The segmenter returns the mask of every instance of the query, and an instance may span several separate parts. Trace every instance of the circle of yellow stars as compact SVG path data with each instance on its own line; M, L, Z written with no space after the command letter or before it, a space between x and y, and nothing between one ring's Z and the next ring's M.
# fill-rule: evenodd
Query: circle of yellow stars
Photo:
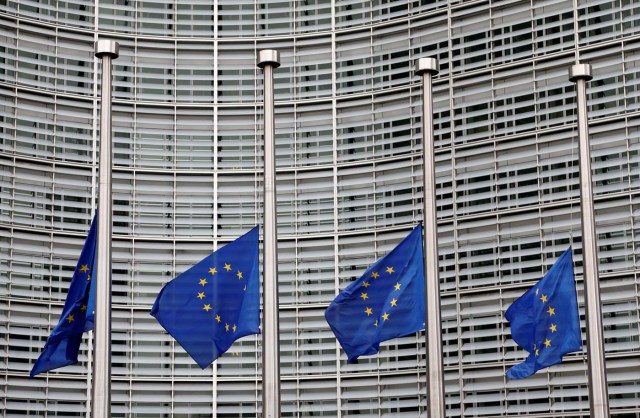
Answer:
M225 322L224 327L226 332L237 331L237 324L230 324ZM206 303L208 304L203 304L202 310L208 313L210 311L214 309L213 305ZM231 264L225 262L224 266L225 272L229 272L233 270ZM198 292L196 297L200 300L204 299L206 295L204 291ZM222 318L220 314L216 314L214 318L218 324L222 324ZM218 272L216 267L209 268L209 272L213 277ZM204 287L205 285L209 283L206 278L199 279L199 284ZM235 276L240 280L244 279L242 271L238 270ZM246 283L243 288L243 292L247 290ZM73 317L70 319L73 320Z
M540 290L536 289L535 296L539 296L539 300L544 304L548 301L548 296L544 294L540 294ZM551 306L550 305L546 311L550 318L556 315L554 307ZM552 334L558 331L558 325L552 322L549 328ZM545 348L551 348L552 342L549 338L545 338L543 343ZM537 344L533 344L534 351L536 357L540 355L540 349Z
M364 289L361 293L359 297L365 302L369 297L367 290L371 285L370 281L365 281L361 284ZM374 319L373 326L378 327L380 318L384 322L390 320L390 315L388 311L383 308L383 312L378 319ZM368 316L374 315L373 308L365 305L364 313ZM388 309L390 309L397 306L398 301L395 297L390 300ZM371 280L376 280L380 278L381 274L374 270L371 274ZM396 272L392 266L388 266L384 271L390 275ZM394 291L399 291L402 285L397 281L394 286L393 284Z
M78 272L83 274L87 274L87 282L91 280L91 275L87 273L91 272L90 271L89 265L87 264L83 264L78 268ZM74 314L70 312L66 317L67 322L70 323L74 322L76 319ZM82 312L86 312L87 310L87 306L86 304L82 304L80 308L81 313Z

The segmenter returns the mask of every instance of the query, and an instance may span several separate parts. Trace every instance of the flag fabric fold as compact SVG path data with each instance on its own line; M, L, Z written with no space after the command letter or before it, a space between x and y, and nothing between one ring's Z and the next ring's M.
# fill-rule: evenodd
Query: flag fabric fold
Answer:
M425 308L423 252L422 239L422 225L420 224L390 252L370 266L360 278L349 285L337 296L325 311L325 318L348 357L348 362L355 363L359 356L377 354L381 342L410 334L425 329Z
M244 336L259 333L259 232L257 225L249 232L214 252L166 284L160 292L152 308L151 313L165 330L178 342L203 370L230 348L233 342Z
M95 214L72 278L60 319L50 335L41 354L35 363L30 373L31 378L41 373L76 363L83 332L93 329L93 313L88 307L88 301L90 292L93 287L96 246L97 214Z
M512 338L521 347L530 353L526 360L510 368L506 373L507 377L514 379L521 379L531 376L539 370L562 362L563 355L571 352L580 351L582 347L582 343L571 247L569 247L553 265L540 281L512 303L505 313L505 318L510 322Z

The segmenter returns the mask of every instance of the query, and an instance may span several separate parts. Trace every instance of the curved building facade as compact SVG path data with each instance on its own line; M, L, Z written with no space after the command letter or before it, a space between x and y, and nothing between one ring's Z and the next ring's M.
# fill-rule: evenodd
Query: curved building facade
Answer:
M199 260L262 221L262 72L256 66L257 50L278 49L282 66L275 71L282 417L426 417L426 353L424 332L384 343L379 354L349 365L322 314L337 292L398 243L422 218L421 83L412 66L417 57L438 57L441 69L434 82L437 195L444 364L447 416L587 417L589 410L585 352L568 355L565 362L523 381L507 381L504 371L525 357L511 339L504 312L511 302L537 281L568 246L573 245L581 314L584 319L575 91L566 71L576 61L592 63L595 77L588 85L594 191L611 416L640 418L640 4L629 0L394 1L328 0L280 1L214 0L102 1L0 0L0 417L89 417L92 341L85 336L78 364L30 379L29 373L59 315L97 200L99 61L94 58L94 41L107 37L120 43L120 56L113 64L113 254L112 417L261 417L261 342L259 336L244 337L210 367L202 371L148 313L161 286Z

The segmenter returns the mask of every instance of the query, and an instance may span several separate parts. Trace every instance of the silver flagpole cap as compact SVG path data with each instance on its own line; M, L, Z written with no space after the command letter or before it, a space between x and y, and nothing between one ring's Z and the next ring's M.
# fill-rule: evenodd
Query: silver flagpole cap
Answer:
M258 67L263 68L267 65L271 64L274 68L278 68L280 65L279 59L280 60L279 52L275 50L260 50L258 57L258 64L257 62Z
M115 41L111 40L98 40L95 44L95 56L99 58L106 55L110 56L115 59L119 57L119 43Z
M569 69L569 79L571 82L575 82L580 79L583 79L587 81L591 80L593 78L592 73L592 66L589 64L578 64L572 65Z
M424 73L430 73L435 76L439 71L439 64L437 58L420 58L415 61L415 68L416 74L421 75Z

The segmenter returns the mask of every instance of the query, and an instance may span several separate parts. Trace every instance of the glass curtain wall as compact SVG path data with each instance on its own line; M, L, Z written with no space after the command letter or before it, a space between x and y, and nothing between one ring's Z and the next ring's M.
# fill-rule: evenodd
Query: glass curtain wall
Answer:
M581 317L584 322L575 91L566 71L577 61L591 63L595 78L588 84L591 144L606 357L612 416L640 418L640 227L640 88L640 4L630 0L393 1L325 0L269 1L227 0L90 1L86 0L0 0L0 417L89 417L92 344L84 338L79 363L32 379L27 376L61 312L69 282L97 202L99 61L93 57L97 38L112 38L120 43L120 57L114 61L114 89L112 417L252 417L261 416L261 344L259 336L244 337L210 367L202 371L148 313L160 288L212 251L262 222L262 73L256 66L257 50L278 49L282 65L275 72L282 397L282 417L426 417L426 356L424 332L385 342L379 354L349 365L322 314L336 294L400 241L422 218L421 83L412 63L419 57L438 57L441 71L434 80L436 171L443 344L447 413L450 417L513 416L589 416L585 353L568 354L565 362L523 381L508 381L503 373L525 357L513 341L503 314L511 302L537 281L567 247L573 245Z

